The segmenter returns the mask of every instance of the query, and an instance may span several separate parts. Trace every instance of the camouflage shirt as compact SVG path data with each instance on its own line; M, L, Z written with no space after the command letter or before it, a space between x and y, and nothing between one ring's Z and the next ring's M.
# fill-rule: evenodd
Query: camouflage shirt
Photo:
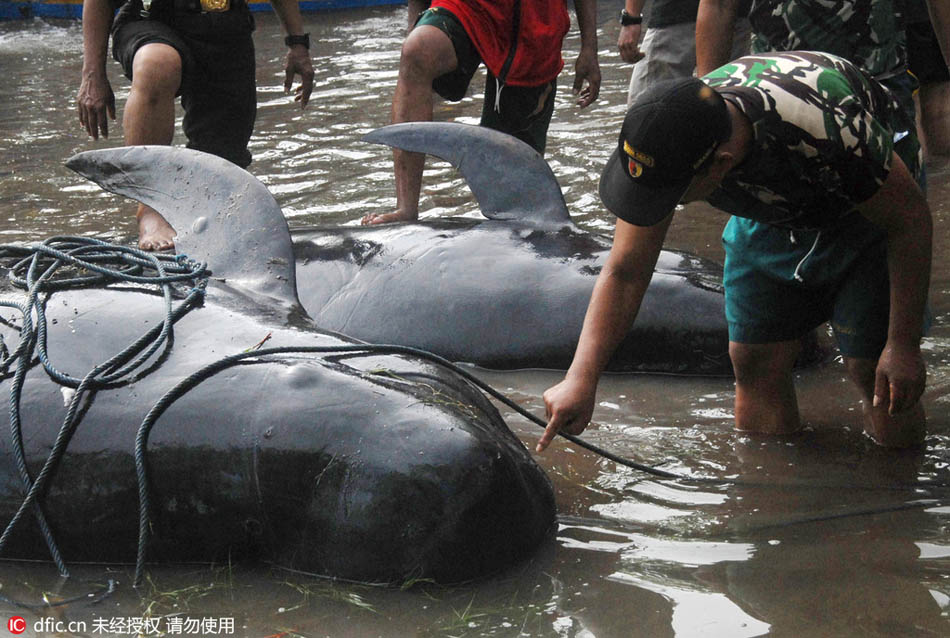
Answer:
M751 52L810 50L827 52L844 58L859 66L879 80L900 74L907 69L906 45L903 28L895 0L754 0L749 16L753 29Z
M892 160L896 123L905 121L890 93L844 59L818 52L796 52L744 56L714 71L702 79L743 112L752 122L754 139L748 157L727 175L717 190L707 199L711 205L735 215L791 229L813 229L833 226L860 203L874 195L888 176ZM918 147L914 133L907 133L907 165L916 175Z

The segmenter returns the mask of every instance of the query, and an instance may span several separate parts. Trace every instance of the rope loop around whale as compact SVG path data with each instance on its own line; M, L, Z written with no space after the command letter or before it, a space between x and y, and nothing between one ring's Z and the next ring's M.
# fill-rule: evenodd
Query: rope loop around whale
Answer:
M19 310L21 319L19 344L12 351L0 342L0 378L6 377L15 363L10 400L10 429L13 454L26 494L17 511L0 536L0 553L4 549L11 535L28 509L32 508L52 558L61 575L68 576L68 571L39 501L50 481L82 417L81 405L97 390L128 382L159 349L170 346L173 323L202 302L208 278L206 265L196 263L184 256L158 255L90 238L72 237L53 237L40 244L26 246L0 245L0 259L10 258L16 261L8 268L12 285L27 292L27 301L19 302L0 299L0 306ZM156 286L161 290L165 306L163 321L81 378L68 375L58 370L50 359L47 349L47 326L45 307L49 295L58 290L106 285L121 282ZM20 401L25 375L37 359L55 383L75 389L55 441L40 471L33 478L26 463L20 414ZM171 284L189 282L192 286L178 306L174 305Z

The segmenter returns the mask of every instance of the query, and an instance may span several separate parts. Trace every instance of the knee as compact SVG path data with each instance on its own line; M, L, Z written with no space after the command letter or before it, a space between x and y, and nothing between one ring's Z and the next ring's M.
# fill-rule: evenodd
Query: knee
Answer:
M790 376L797 355L798 349L794 343L770 344L743 344L730 342L729 351L737 383L745 385L753 384L760 385L772 385L787 380Z
M415 40L411 38L404 43L401 54L400 61L400 75L410 80L420 82L431 82L436 76L433 68L433 62L428 52Z
M401 52L399 72L402 79L430 85L434 79L454 69L457 64L454 48L447 35L433 27L421 26L409 34L403 45Z
M729 349L729 353L737 383L748 383L755 379L761 379L764 375L768 368L765 363L762 357L756 356L755 350L742 344L731 343Z
M142 47L137 51L133 60L132 89L147 99L152 100L173 99L177 93L181 83L182 67L181 57L176 49L169 45L158 43L151 43Z

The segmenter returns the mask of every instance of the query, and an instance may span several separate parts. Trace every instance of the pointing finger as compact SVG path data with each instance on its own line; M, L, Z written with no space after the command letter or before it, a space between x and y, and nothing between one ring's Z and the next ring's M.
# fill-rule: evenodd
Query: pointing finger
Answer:
M550 444L557 435L563 420L558 414L555 417L551 418L542 436L539 440L536 446L536 451L539 453L543 452Z

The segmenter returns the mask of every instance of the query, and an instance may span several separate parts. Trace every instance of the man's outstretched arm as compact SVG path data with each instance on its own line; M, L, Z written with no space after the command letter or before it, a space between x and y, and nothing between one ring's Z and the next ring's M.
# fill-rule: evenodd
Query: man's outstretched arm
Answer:
M544 399L548 424L535 449L541 453L561 430L573 434L580 434L588 425L592 416L597 384L600 376L617 346L626 335L637 314L650 281L672 217L672 213L665 219L652 227L638 227L618 219L612 248L606 262L595 284L573 360L564 380L544 392Z

